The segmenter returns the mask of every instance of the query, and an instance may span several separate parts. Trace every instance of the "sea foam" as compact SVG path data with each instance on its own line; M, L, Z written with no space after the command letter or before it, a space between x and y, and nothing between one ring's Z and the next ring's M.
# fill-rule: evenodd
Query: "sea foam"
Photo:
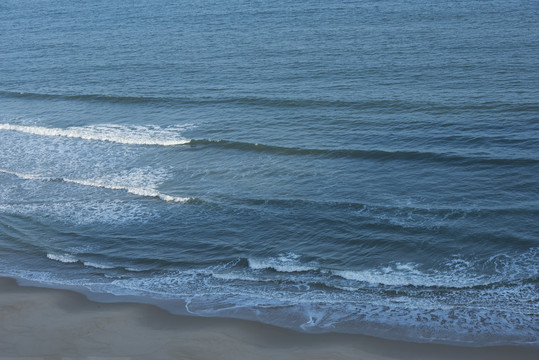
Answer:
M186 202L192 199L190 198L174 196L162 193L152 188L148 188L133 186L120 185L113 183L108 183L102 180L91 180L73 179L62 177L54 177L44 176L36 174L16 172L3 169L0 169L0 173L3 173L13 175L21 179L28 180L54 181L61 182L78 184L78 185L115 190L122 190L134 195L146 197L158 198L167 202Z
M68 254L59 254L47 253L47 258L51 260L58 261L64 263L74 263L78 262L78 259Z
M61 128L51 128L39 126L35 126L19 125L7 123L1 123L0 130L12 131L41 136L55 136L95 141L103 141L131 145L148 145L171 146L188 144L191 140L183 138L180 134L181 130L185 129L189 125L166 128L162 128L158 126L127 126L108 124Z
M299 260L300 256L291 252L286 254L282 254L278 257L260 258L248 258L249 267L254 270L268 269L272 269L279 272L291 273L294 272L303 272L317 270L317 266L313 264L305 263L301 263Z

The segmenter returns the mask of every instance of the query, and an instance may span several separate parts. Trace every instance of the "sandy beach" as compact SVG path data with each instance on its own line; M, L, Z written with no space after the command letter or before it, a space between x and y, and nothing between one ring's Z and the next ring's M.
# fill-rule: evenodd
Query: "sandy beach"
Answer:
M439 345L403 343L356 335L330 334L304 334L284 329L241 320L190 317L171 314L155 306L130 303L99 303L88 300L84 295L71 291L25 286L19 286L14 279L0 277L0 359L220 359L509 359L536 359L539 355L539 349L514 347L467 348Z

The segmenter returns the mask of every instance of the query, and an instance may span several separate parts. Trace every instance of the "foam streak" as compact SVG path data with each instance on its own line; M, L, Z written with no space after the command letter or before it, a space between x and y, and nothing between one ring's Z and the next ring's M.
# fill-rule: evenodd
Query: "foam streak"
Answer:
M191 141L178 135L178 128L166 129L158 127L146 127L142 126L128 127L117 125L96 125L81 127L51 128L36 126L17 125L6 123L0 124L0 130L18 132L41 136L55 136L71 138L75 138L92 141L101 141L132 145L146 145L173 146L186 144Z
M1 169L0 168L0 173L3 173L13 175L21 179L28 180L55 181L78 184L78 185L101 188L112 190L122 190L134 195L148 197L158 198L167 202L185 202L191 200L191 198L178 197L164 194L154 189L148 188L123 186L107 184L99 181L82 180L59 177L50 177L33 174L22 173Z

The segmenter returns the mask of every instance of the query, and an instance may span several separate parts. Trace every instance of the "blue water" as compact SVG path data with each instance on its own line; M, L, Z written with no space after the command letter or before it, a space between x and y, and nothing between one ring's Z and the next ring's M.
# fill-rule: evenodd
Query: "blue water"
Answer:
M7 1L0 6L0 273L56 287L75 286L99 295L132 295L141 301L158 303L177 313L244 318L309 332L348 332L414 341L471 345L506 344L538 344L539 214L539 4L534 1L267 1L190 2L184 1Z

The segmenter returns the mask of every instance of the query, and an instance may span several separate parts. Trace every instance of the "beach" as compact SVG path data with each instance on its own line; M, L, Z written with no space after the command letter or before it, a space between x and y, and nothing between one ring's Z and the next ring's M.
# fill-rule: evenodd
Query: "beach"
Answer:
M432 344L417 344L385 340L357 335L333 334L307 334L242 320L193 317L173 315L155 306L131 303L99 303L88 300L84 295L71 291L18 285L13 278L0 278L0 359L240 359L458 359L535 359L539 354L538 348L512 347L467 348Z

